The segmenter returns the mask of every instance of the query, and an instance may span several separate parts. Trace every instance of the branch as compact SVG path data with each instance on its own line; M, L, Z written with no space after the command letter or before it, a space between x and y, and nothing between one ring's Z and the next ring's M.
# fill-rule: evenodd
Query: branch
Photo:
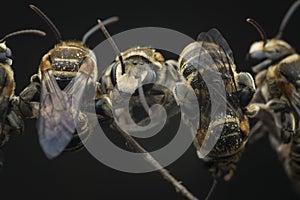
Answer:
M162 167L158 161L157 162L153 156L148 152L133 138L127 133L120 128L114 121L113 124L113 125L132 147L139 153L143 153L143 157L145 161L146 161L154 167L163 177L165 179L174 186L177 192L179 192L185 197L190 200L198 200L198 198L194 196L191 192L188 191L188 189L172 176L166 169Z

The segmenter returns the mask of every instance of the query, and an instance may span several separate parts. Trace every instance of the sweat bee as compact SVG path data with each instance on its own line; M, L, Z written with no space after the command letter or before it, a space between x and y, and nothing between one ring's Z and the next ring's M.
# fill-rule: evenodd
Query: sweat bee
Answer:
M135 125L152 127L156 125L156 124L149 125L150 117L150 106L159 104L167 110L168 119L179 113L179 110L172 92L169 88L173 87L174 83L181 80L181 77L178 73L177 62L174 60L166 60L161 53L150 47L133 47L121 53L104 26L104 24L99 20L99 25L118 56L103 72L100 79L101 91L101 97L96 106L97 106L100 122L117 120L122 127L127 126L132 132L134 127L140 134L146 129L138 129ZM158 116L155 120L160 120ZM124 100L128 97L128 101ZM160 109L155 111L161 111ZM113 117L113 111L115 115Z
M199 158L203 159L207 166L215 181L221 178L227 181L231 179L243 152L250 133L249 126L248 117L254 117L258 110L258 107L249 104L252 97L255 92L255 87L253 78L249 73L243 72L237 73L232 52L228 44L221 34L217 29L212 29L207 32L200 33L196 42L189 44L182 52L178 61L179 69L180 74L185 78L187 82L193 89L197 97L200 111L199 126L194 142ZM219 98L223 100L226 105L225 111L216 115L216 117L212 118L212 102L213 98ZM207 149L208 154L204 156L202 151L206 149L206 142L211 138L217 137L216 134L220 130L220 136L211 150ZM222 87L224 91L224 96L221 95ZM209 80L209 83L204 80ZM209 93L215 93L214 95Z
M23 91L20 96L24 100L30 105L26 107L32 111L30 115L24 116L34 118L38 117L38 132L40 144L44 152L49 159L56 157L64 151L76 150L81 148L88 137L90 128L84 113L80 112L80 107L84 93L91 88L95 90L96 97L96 83L98 72L96 61L96 57L93 52L85 44L88 37L98 29L94 27L84 35L82 41L63 41L60 33L54 24L50 20L41 10L30 4L30 8L34 11L48 24L55 35L58 43L47 53L42 58L39 67L39 72L31 77L31 83ZM114 17L108 19L103 23L108 24L119 19Z
M8 141L10 133L15 132L13 133L22 134L24 129L24 123L22 117L19 112L16 106L17 101L18 103L17 98L14 93L15 87L14 73L11 67L13 62L12 59L12 53L9 47L6 46L6 40L10 38L18 35L27 34L35 34L41 36L45 36L45 33L41 31L28 29L29 30L22 30L10 33L3 37L0 41L0 118L0 148L6 142Z
M282 21L277 35L271 39L267 39L265 32L258 23L251 19L247 20L257 29L261 36L262 40L252 44L249 51L248 59L259 64L251 67L256 75L255 80L258 88L252 102L256 104L261 108L261 112L257 115L259 120L253 130L253 135L266 134L268 133L272 144L282 158L287 172L290 178L300 184L300 135L299 131L300 107L300 56L291 45L281 39L284 30L289 19L300 4L300 0L294 2L287 12Z

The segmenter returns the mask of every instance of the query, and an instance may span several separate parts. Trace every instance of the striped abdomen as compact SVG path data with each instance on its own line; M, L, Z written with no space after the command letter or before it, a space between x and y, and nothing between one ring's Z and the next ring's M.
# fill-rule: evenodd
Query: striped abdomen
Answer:
M205 137L208 133L209 128L211 133L220 126L223 126L221 135L212 151L210 152L209 156L218 157L233 155L243 147L249 135L249 126L247 118L241 115L241 109L239 106L239 100L237 95L235 79L229 72L229 66L234 69L230 69L235 73L235 66L230 66L223 62L222 58L213 51L217 45L212 43L206 44L205 51L202 50L201 42L196 42L189 45L183 50L179 64L181 73L194 90L197 96L200 109L200 126L198 130L197 139L200 147ZM226 113L220 113L219 118L212 120L210 119L211 109L210 91L209 91L205 81L213 82L214 77L216 77L221 75L222 84L216 84L213 92L217 93L220 88L216 88L219 86L226 90L226 101L228 104L226 108ZM214 66L201 66L202 62L201 59L209 59L212 61L205 61L205 65L210 63ZM223 53L223 57L227 57L224 52L217 52L218 54ZM194 52L200 52L197 54Z
M198 99L200 113L199 126L195 141L195 145L200 155L199 150L206 147L205 141L218 136L215 135L216 131L220 131L221 133L214 146L204 159L214 177L224 177L225 180L229 180L232 176L235 169L236 164L239 160L249 135L249 128L248 119L244 115L241 108L237 91L237 84L235 78L236 73L234 64L227 56L225 52L218 50L219 46L213 43L205 43L205 48L201 41L192 43L184 49L179 60L180 73L184 76L186 80L193 88ZM211 96L221 98L226 104L226 108L225 112L217 114L215 118L211 118L212 106ZM221 90L225 91L224 96L220 95L222 91ZM208 90L209 87L213 89Z

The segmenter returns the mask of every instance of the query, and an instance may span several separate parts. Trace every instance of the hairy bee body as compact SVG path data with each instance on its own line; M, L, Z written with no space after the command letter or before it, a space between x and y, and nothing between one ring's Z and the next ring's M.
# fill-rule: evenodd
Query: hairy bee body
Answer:
M204 159L210 171L215 178L223 177L226 180L230 180L235 170L237 162L239 161L249 136L249 126L248 119L246 115L246 107L250 101L254 93L255 87L251 75L247 73L237 73L235 65L233 61L232 53L227 43L221 35L215 28L208 32L200 34L197 42L192 43L186 47L180 55L179 64L179 71L185 78L188 84L192 86L198 99L198 103L200 108L200 118L198 132L196 136L195 145L199 153L200 147L204 145L205 136L214 137L215 131L221 130L221 134L213 148ZM225 113L220 113L218 117L213 119L211 117L211 97L204 77L209 77L208 79L213 82L217 80L216 76L220 76L223 83L216 83L214 86L214 92L218 93L223 84L226 96L222 97L226 99L227 108Z
M299 190L300 186L300 139L300 57L293 47L285 41L281 39L283 31L290 17L300 4L299 0L293 3L282 20L278 33L273 39L267 39L266 35L260 25L252 19L252 24L257 29L261 36L261 41L254 42L250 47L248 56L248 60L256 63L251 67L256 74L255 81L258 88L254 97L252 103L259 105L261 109L257 116L258 122L252 130L252 135L258 135L269 134L271 144L278 153L284 164L285 169L292 181L296 183Z
M269 124L273 116L275 128L272 126L266 129L272 128L273 131L265 130L265 132L270 133L271 142L279 154L284 163L285 168L289 176L294 180L300 181L300 158L299 154L300 146L300 125L300 119L299 115L300 97L299 77L300 73L299 69L300 63L300 59L299 54L294 53L273 64L268 66L266 70L259 72L256 76L256 81L259 88L258 92L252 102L269 105L267 110L263 110L260 112L267 112L271 114L266 122L265 113L258 114L258 118L266 124Z
M23 133L24 125L23 119L21 117L17 109L13 105L15 102L15 93L14 95L15 86L14 73L11 67L12 63L11 57L11 53L10 49L6 47L4 42L0 44L0 100L0 146L7 142L12 131L18 134Z
M9 134L11 127L7 121L8 108L10 107L10 102L12 97L14 93L15 85L14 79L13 72L10 66L10 65L1 63L0 66L0 74L1 80L0 93L1 91L0 98L0 107L1 125L0 136L1 136L0 140L0 144L1 146L6 142L8 141Z
M95 89L96 80L97 76L96 58L93 52L80 42L72 41L66 41L58 44L46 54L43 57L41 61L38 74L32 76L30 85L23 90L24 97L31 106L33 113L39 113L33 116L31 115L25 117L38 118L39 120L38 127L40 142L43 149L48 157L52 158L56 156L62 151L72 151L82 148L89 135L90 126L84 113L80 111L81 106L85 104L83 96L85 92L91 89Z
M280 99L281 98L285 98L285 96L291 96L295 91L296 93L298 88L296 88L299 83L297 83L297 79L299 79L298 75L296 74L300 74L300 71L297 66L300 66L300 58L298 54L295 53L283 59L279 62L271 66L266 70L265 83L262 87L263 91L263 95L265 99L267 102L271 100L276 98ZM281 78L284 74L285 78L289 77L289 81L287 82Z
M151 48L147 47L134 47L122 53L122 56L125 67L125 72L122 74L121 64L118 58L109 66L105 70L102 75L100 80L101 86L102 96L100 101L103 102L99 106L100 111L106 120L113 118L111 111L112 101L119 102L114 105L116 107L120 102L120 113L125 112L122 106L127 106L123 98L116 99L115 90L124 95L130 95L129 111L136 124L145 125L149 120L147 112L143 107L141 100L141 95L138 91L138 88L141 84L145 96L147 105L150 107L155 104L159 104L165 107L168 113L168 118L178 113L179 110L173 96L171 88L175 82L180 80L180 76L177 72L177 63L171 60L165 61L163 56L158 52ZM124 123L127 123L125 119Z

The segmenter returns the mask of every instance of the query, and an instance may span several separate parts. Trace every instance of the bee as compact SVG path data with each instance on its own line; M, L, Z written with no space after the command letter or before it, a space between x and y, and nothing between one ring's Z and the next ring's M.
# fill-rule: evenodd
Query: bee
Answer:
M300 135L299 131L300 107L300 87L299 83L300 72L299 68L300 64L300 59L299 55L292 46L282 39L282 35L289 19L300 4L300 0L294 2L285 15L282 21L277 35L271 39L267 39L265 32L258 23L251 19L247 19L259 32L262 40L252 44L247 57L250 62L259 63L252 67L254 73L256 73L255 81L258 88L252 102L256 104L261 108L261 112L257 116L259 120L253 130L253 134L263 134L268 133L273 146L278 152L284 163L286 171L292 180L300 181Z
M253 105L249 104L251 99L255 92L255 87L253 78L249 73L243 72L237 73L232 52L228 44L221 34L217 29L212 29L207 32L200 33L196 42L194 42L185 47L178 60L179 72L193 89L197 97L200 111L199 125L194 142L199 158L203 159L207 166L215 181L221 178L227 181L231 179L243 152L249 136L249 126L248 117L253 117L258 111L258 107ZM212 117L212 104L211 102L213 98L222 98L226 104L225 112ZM206 149L205 138L214 138L217 131L221 131L220 136L213 147L205 157L200 150L202 148ZM224 96L220 95L222 87L225 91ZM211 82L206 84L205 78Z
M9 135L13 132L19 135L23 133L24 129L24 123L22 117L14 105L16 101L15 102L16 97L14 92L16 84L14 78L14 73L11 67L13 62L12 59L12 52L10 48L6 46L6 40L10 38L18 35L29 34L35 34L41 36L45 36L45 33L43 31L31 29L26 30L22 30L13 32L4 36L0 41L0 118L0 147L4 145L9 139Z
M64 151L73 151L81 148L88 137L90 127L85 114L79 110L82 103L83 93L92 88L97 96L96 85L98 73L96 58L95 54L84 44L89 36L98 29L94 27L84 35L82 41L63 41L60 33L56 27L44 13L34 5L29 6L34 11L50 26L56 37L58 44L42 57L39 67L39 72L31 77L31 83L22 92L21 98L26 101L28 106L21 109L22 110L28 109L33 112L24 117L33 118L38 117L38 132L40 145L47 157L51 159L58 156ZM104 22L108 24L116 21L119 18L113 17Z
M174 60L165 60L164 56L161 53L150 47L133 47L121 53L104 26L99 19L99 25L107 38L110 42L117 55L116 59L104 70L100 78L101 90L102 95L97 104L98 113L101 113L101 122L108 121L110 123L115 120L119 121L124 126L130 127L132 128L134 124L151 127L149 124L150 118L150 106L159 104L167 110L167 117L171 118L179 113L179 108L177 105L171 89L176 81L180 81L181 77L178 73L177 62ZM125 97L129 97L129 109L127 110L128 102L124 101ZM161 111L161 108L155 111ZM115 112L115 116L113 116L113 112Z

